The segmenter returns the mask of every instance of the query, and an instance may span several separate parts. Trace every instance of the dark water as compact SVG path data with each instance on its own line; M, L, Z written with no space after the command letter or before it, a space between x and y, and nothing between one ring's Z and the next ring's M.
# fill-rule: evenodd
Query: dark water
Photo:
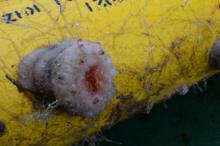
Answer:
M199 88L195 87L192 87L187 95L183 96L175 96L173 99L166 102L166 105L162 104L156 105L149 115L144 114L135 116L131 119L122 122L117 125L111 129L104 132L104 135L108 138L114 141L121 142L122 144L117 144L106 142L101 143L98 145L105 146L220 146L220 75L216 75L208 80L206 88L203 82L199 82Z

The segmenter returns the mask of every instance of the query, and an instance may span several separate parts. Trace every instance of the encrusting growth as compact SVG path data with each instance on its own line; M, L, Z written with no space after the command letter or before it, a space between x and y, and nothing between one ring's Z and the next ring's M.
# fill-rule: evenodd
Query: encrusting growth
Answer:
M220 69L220 39L218 39L213 46L210 53L210 61L209 59L211 67L218 69Z
M104 110L108 103L114 96L115 92L113 79L116 74L116 71L111 61L110 57L106 54L98 43L94 43L86 41L81 41L70 39L72 40L67 40L52 46L48 48L39 49L28 55L23 58L20 64L19 69L19 75L18 82L22 89L47 98L58 100L63 107L70 113L74 115L79 115L85 117L93 117L97 115Z

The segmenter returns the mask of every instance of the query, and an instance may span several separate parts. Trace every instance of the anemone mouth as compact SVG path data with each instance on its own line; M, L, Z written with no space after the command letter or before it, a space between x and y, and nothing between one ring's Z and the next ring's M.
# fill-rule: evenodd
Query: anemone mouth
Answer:
M101 89L101 85L100 82L103 78L103 77L100 72L100 71L99 67L100 68L98 65L94 65L92 66L87 70L85 74L85 78L84 82L86 87L89 91L96 92L97 92Z

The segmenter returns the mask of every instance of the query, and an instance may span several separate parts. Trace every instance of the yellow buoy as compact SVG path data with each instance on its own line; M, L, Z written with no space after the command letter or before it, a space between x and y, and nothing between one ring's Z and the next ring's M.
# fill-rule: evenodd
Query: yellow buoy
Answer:
M1 145L42 145L70 145L88 137L92 134L98 132L104 127L111 126L137 112L141 110L145 110L149 112L153 105L163 100L169 99L174 93L185 94L190 86L204 78L212 75L218 71L209 67L209 59L211 48L218 38L220 30L220 10L218 0L207 0L203 1L197 0L116 0L38 0L2 0L0 3L1 20L0 25L0 42L1 46L0 57L0 128L0 141ZM81 40L85 40L93 42L98 42L105 50L110 57L117 71L114 81L115 87L117 91L115 97L111 100L106 109L97 116L92 118L85 118L78 116L70 116L64 111L58 109L51 112L45 109L37 109L33 107L33 103L34 97L27 96L27 94L18 91L17 87L8 79L17 79L18 70L18 66L22 58L28 54L39 48L44 48L71 38Z

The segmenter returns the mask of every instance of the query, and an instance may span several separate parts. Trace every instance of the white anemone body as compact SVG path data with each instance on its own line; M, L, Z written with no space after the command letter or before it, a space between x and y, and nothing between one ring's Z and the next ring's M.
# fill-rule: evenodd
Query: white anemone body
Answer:
M68 111L72 114L80 115L86 117L93 117L97 115L104 110L108 103L113 97L115 93L113 77L116 75L116 71L113 65L112 65L110 57L106 54L98 43L93 43L86 41L67 40L60 43L42 51L38 50L30 54L24 58L20 65L19 76L20 76L19 81L22 87L25 87L25 89L33 89L37 90L41 94L49 94L49 92L52 92L55 99L59 100L62 106ZM30 61L29 65L25 60Z

